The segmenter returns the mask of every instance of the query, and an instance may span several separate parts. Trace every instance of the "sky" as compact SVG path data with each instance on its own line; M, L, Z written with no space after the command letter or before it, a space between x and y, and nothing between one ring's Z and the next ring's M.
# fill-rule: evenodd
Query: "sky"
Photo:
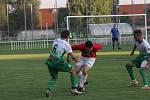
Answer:
M65 7L66 5L67 0L45 0L40 0L41 2L40 8L44 8L42 9L47 8L56 8L56 1L57 1L57 8L61 7ZM132 3L132 0L119 0L119 5L128 5ZM150 3L150 0L133 0L133 3L136 4L144 4L144 1L147 1L145 2Z

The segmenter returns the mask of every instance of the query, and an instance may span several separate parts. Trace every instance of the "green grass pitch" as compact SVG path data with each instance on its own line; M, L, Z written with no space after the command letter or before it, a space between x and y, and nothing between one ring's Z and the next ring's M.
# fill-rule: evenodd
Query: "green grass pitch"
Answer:
M21 54L17 55L0 55L0 100L149 100L150 96L150 90L143 90L139 88L143 85L143 84L140 76L137 69L135 69L135 74L137 78L138 81L139 79L139 86L137 87L130 87L129 84L129 78L125 68L125 64L131 59L128 55L129 52L119 52L120 54L114 52L108 53L98 53L97 59L95 64L94 67L90 70L88 79L89 83L89 84L84 93L80 95L76 96L71 95L70 90L70 80L69 73L59 73L59 76L53 91L51 97L47 98L45 96L45 91L47 87L47 83L50 76L48 72L47 66L44 63L45 60L48 55L49 54L38 54L32 55L34 54L24 55ZM149 69L147 73L150 78L150 74Z

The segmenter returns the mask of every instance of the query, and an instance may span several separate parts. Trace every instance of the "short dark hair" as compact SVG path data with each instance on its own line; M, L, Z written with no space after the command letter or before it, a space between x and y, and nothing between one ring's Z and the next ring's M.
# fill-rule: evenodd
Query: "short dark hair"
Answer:
M133 34L136 35L134 34L138 34L142 35L142 31L140 30L134 30Z
M116 26L116 24L113 24L113 26Z
M85 46L88 48L92 48L93 46L93 45L92 41L88 40L87 42L86 40Z
M71 33L67 30L63 30L61 33L61 38L68 38L70 34Z

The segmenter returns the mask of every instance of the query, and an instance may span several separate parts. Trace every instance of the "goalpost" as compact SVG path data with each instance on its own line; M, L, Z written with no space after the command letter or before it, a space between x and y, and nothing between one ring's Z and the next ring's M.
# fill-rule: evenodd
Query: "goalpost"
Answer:
M67 29L74 32L74 31L79 29L80 28L76 29L75 28L75 27L79 27L79 25L77 25L82 23L79 23L84 21L82 20L87 20L83 23L86 23L86 25L85 24L81 26L85 26L84 28L89 28L86 30L89 30L90 32L94 32L92 33L91 34L95 33L93 34L97 34L95 36L99 36L98 35L98 32L100 32L100 30L98 31L98 29L101 27L102 28L104 33L107 31L107 34L99 34L100 35L102 36L110 34L111 33L108 33L109 28L107 27L110 26L108 27L113 26L111 25L115 23L117 24L121 26L119 27L123 27L123 23L125 26L129 26L127 27L131 26L132 30L132 34L134 29L140 29L137 27L141 26L137 24L136 28L130 24L129 24L125 22L121 22L119 19L118 22L113 22L112 19L115 18L121 19L121 18L123 19L124 17L124 20L131 20L127 22L131 22L133 21L133 23L131 24L135 24L136 22L134 22L134 20L138 21L138 23L142 23L142 25L141 25L144 32L143 31L145 39L148 40L147 29L147 18L146 14L126 14L122 15L96 15L80 16L68 16L66 17ZM90 23L90 19L91 20L95 18L99 18L99 20L103 19L104 18L110 18L111 20L110 22L96 23L97 24L93 23ZM143 18L142 20L138 19L137 20L136 18L138 18L136 17ZM89 39L92 38L91 36ZM74 26L72 25L75 24ZM88 35L87 33L86 36ZM77 20L78 18L78 22ZM143 20L143 24L142 22ZM106 27L107 29L105 29ZM85 31L87 32L89 31L87 31ZM129 17L131 18L128 18ZM107 22L107 19L106 20ZM75 29L72 29L73 28ZM96 32L97 30L97 33ZM78 40L78 37L77 38ZM107 42L107 39L106 40Z

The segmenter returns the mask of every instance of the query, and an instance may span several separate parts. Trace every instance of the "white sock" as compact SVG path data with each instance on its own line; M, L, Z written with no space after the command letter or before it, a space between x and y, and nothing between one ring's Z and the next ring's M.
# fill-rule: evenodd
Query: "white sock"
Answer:
M79 85L81 80L83 76L82 73L82 72L81 70L78 74L78 82L76 83L79 83L75 86L78 87L78 85Z
M79 81L79 85L80 87L84 87L84 83L85 83L88 76L89 75L85 75L85 77L81 71L79 75L80 75Z

